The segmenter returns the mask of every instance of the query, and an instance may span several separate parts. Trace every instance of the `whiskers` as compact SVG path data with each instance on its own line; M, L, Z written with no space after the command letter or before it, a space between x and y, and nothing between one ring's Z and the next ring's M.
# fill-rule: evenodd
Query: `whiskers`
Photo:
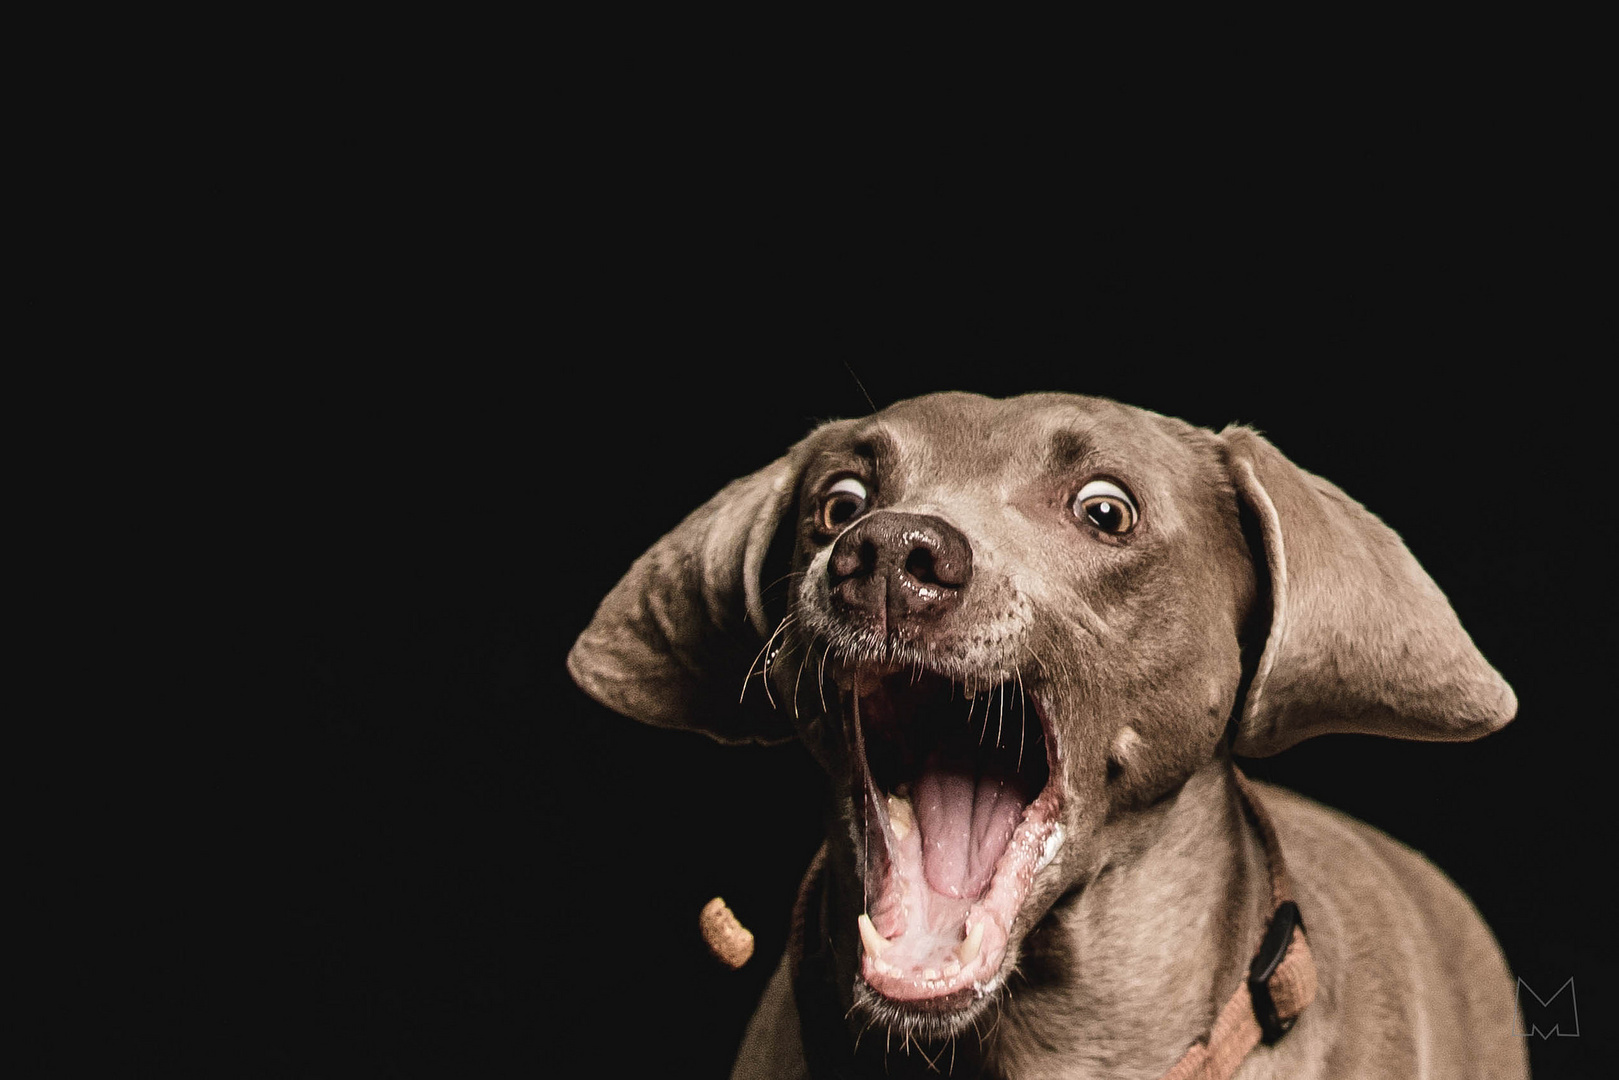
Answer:
M797 613L790 613L781 620L754 658L744 678L738 701L739 705L744 701L750 680L757 674L761 676L768 701L773 709L777 707L770 689L769 672L770 665L780 650L773 648L774 643L793 625L798 621Z
M886 1072L889 1057L897 1053L910 1057L913 1050L922 1058L928 1071L940 1075L953 1075L958 1055L958 1042L966 1039L968 1061L982 1061L1000 1024L1004 1003L1000 985L976 1001L967 1010L949 1017L913 1013L878 996L867 987L856 988L855 1001L844 1017L846 1021L858 1013L865 1013L865 1022L855 1035L854 1048L856 1057L867 1034L875 1027L883 1033L881 1055ZM895 1034L901 1039L898 1047L893 1044Z
M770 678L772 665L786 657L790 663L790 656L794 650L802 651L793 681L790 702L793 719L801 719L800 705L804 675L819 645L820 654L815 673L817 693L823 717L828 711L825 688L827 660L835 642L824 638L818 633L812 633L805 641L803 633L789 633L796 627L801 631L807 627L797 614L793 612L782 619L753 659L743 681L738 703L745 701L749 685L755 676L759 677L771 708L779 710L783 705L775 700Z

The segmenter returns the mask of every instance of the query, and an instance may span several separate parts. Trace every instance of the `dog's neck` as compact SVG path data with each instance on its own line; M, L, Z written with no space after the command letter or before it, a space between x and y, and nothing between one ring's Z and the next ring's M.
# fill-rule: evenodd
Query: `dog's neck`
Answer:
M993 1071L1012 1076L1039 1076L1037 1063L1059 1060L1084 1075L1157 1078L1202 1034L1245 976L1270 912L1270 877L1263 846L1245 816L1228 763L1221 759L1200 771L1177 793L1114 831L1117 837L1101 871L1081 890L1064 897L1026 941L1020 967L1029 984L1008 998L988 1055Z
M1061 899L1025 942L1015 978L1018 989L980 1025L986 1037L980 1047L971 1031L951 1046L925 1046L927 1055L959 1058L954 1075L1041 1076L1042 1064L1057 1061L1085 1076L1157 1078L1201 1035L1245 976L1269 912L1270 878L1263 847L1245 817L1228 762L1221 758L1199 771L1174 795L1105 828L1108 844L1099 872L1081 888ZM863 1036L860 1058L880 1075L904 1075L924 1058L901 1052L901 1042L870 1031ZM836 973L839 983L854 973L849 967Z

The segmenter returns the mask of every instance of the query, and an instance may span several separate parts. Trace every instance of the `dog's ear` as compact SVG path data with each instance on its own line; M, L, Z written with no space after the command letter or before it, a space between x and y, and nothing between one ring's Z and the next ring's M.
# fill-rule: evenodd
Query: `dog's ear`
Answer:
M601 703L636 720L658 726L699 730L722 742L779 742L794 735L789 720L774 710L762 686L742 693L750 668L773 627L766 610L765 585L784 573L793 533L788 522L809 438L780 459L751 475L733 481L644 553L604 600L568 655L568 669L579 686Z
M1236 493L1256 524L1264 559L1255 572L1268 579L1270 626L1238 723L1233 751L1246 757L1271 755L1311 736L1331 732L1358 732L1422 740L1469 740L1497 730L1514 717L1517 701L1510 687L1477 650L1442 592L1415 560L1396 533L1331 483L1301 470L1254 431L1234 426L1221 432Z

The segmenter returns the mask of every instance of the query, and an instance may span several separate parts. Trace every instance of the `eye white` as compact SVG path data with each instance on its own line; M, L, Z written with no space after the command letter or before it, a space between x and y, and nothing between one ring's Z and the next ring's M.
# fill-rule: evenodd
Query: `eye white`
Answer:
M829 497L838 494L848 494L859 500L863 501L868 498L868 490L858 479L851 477L845 477L832 485L825 494Z
M1084 485L1077 494L1074 500L1076 511L1088 500L1097 497L1107 497L1117 499L1133 512L1136 510L1133 502L1117 485L1105 480L1092 480Z

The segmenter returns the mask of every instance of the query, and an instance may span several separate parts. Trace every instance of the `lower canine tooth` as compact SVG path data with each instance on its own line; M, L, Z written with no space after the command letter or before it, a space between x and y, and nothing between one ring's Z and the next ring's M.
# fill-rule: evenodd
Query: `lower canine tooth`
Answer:
M878 959L891 943L877 932L868 914L863 912L857 920L861 937L866 950L874 959Z
M978 956L981 949L984 930L984 923L981 921L972 928L959 948L958 953L961 963L965 965L972 963Z

